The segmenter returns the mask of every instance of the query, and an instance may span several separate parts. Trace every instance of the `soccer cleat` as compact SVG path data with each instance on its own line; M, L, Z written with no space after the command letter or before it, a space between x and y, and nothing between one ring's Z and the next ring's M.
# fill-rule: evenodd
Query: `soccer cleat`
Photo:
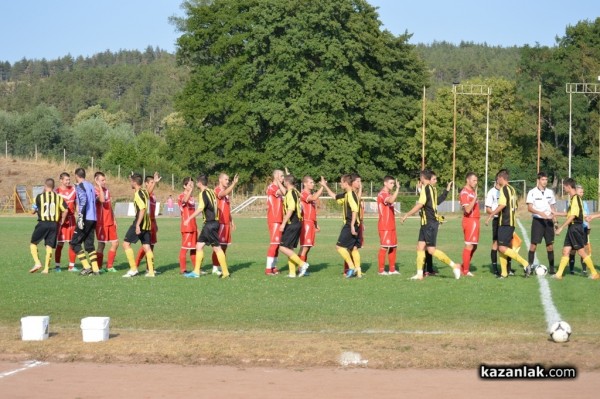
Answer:
M288 274L287 277L290 278L295 278L298 277L294 274Z
M71 267L69 267L68 270L69 272L73 272L77 273L80 272L80 269L76 268L78 267L73 266Z
M419 275L420 274L416 274L409 279L411 280L419 280L419 281L423 280L423 276Z
M193 271L190 271L192 272L186 273L183 275L187 278L198 278L201 276Z
M89 274L87 275L89 276L99 276L100 274L100 272L93 272Z
M470 272L467 272L465 275L465 276L470 277L474 277L474 274Z
M389 275L400 275L400 273L396 270L388 272Z
M550 277L557 280L561 280L564 278L561 275L555 274Z
M54 271L56 272L60 272L62 271L60 267L61 266L55 266Z
M104 269L107 271L105 272L114 273L118 271L113 267L108 268Z
M274 275L278 275L279 274L279 270L275 267L272 268L272 272Z
M306 261L300 268L298 277L303 277L306 273L309 267L309 265Z
M389 273L385 271L381 272L379 272L378 275L383 276L387 276L391 273Z
M222 274L219 274L218 278L221 279L228 279L230 278L230 274L226 274L220 273Z
M355 272L355 270L353 269L348 269L348 270L345 275L347 277L345 278L350 278L354 276Z
M213 264L212 273L213 274L219 274L219 268L218 266L214 266Z
M598 273L593 273L595 274L591 274L588 278L593 280L597 280L600 279L600 274Z
M83 268L85 269L82 269L80 273L78 274L82 276L87 276L92 273L93 273L92 269L91 268L87 269Z
M508 273L509 276L515 276L515 274L513 270L510 270Z
M456 280L460 279L461 275L461 266L462 265L458 264L453 268L453 273Z
M42 274L48 274L49 270L48 272L48 269L44 269L41 273Z
M107 272L107 270L103 268L99 269L98 273L101 274L103 274Z
M128 278L129 278L137 276L140 273L136 270L132 270L130 269L126 274L121 277Z
M527 265L524 270L525 274L525 277L529 277L531 275L532 271L531 265Z
M145 277L155 277L155 273L153 273L147 272L146 274L145 272Z
M29 273L34 273L41 269L42 267L42 265L40 264L36 265L34 265L29 271Z

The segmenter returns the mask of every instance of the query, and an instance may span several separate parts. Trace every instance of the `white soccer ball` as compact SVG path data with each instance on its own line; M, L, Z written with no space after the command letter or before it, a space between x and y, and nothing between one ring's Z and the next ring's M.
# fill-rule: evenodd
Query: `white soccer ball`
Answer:
M554 342L562 343L568 341L572 331L570 325L564 321L560 321L553 324L550 328L550 336Z
M538 265L537 265L535 269L535 272L537 276L544 276L547 274L548 270L548 268L544 265L540 265L542 264Z

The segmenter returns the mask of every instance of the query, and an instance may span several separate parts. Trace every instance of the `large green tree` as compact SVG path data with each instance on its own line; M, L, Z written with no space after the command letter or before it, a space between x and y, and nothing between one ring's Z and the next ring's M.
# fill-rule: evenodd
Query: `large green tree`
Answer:
M193 162L189 167L212 173L223 169L240 172L244 178L258 178L269 174L272 168L288 167L294 172L337 176L343 172L358 171L367 179L375 179L386 173L401 173L406 169L397 154L403 150L407 137L415 134L406 127L419 111L420 92L427 81L427 73L413 46L408 44L409 35L395 36L381 29L376 10L364 0L333 0L325 1L291 0L216 0L184 2L186 17L177 21L183 34L178 40L178 61L191 70L190 80L177 100L177 107L189 127L171 138L190 142Z

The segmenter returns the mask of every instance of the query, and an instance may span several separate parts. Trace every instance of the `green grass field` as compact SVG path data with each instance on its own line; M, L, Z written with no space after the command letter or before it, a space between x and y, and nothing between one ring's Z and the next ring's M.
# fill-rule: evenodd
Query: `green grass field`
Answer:
M66 328L78 327L81 317L94 316L111 316L111 327L125 329L249 331L312 331L357 332L369 330L402 331L446 331L459 333L544 334L546 326L536 278L524 279L520 270L515 277L499 282L489 271L489 227L483 226L481 243L473 262L474 278L453 279L451 269L435 261L441 275L418 282L407 280L415 271L415 246L419 220L413 219L398 228L399 247L398 264L401 276L377 276L378 239L375 219L366 220L366 243L362 251L363 269L367 273L364 279L344 279L341 274L342 262L334 247L340 225L339 219L321 219L316 246L309 255L311 276L305 278L287 279L284 272L276 277L263 275L268 237L265 219L236 218L238 228L227 256L233 278L222 281L211 275L196 279L186 279L179 275L178 257L180 241L179 220L175 218L159 218L159 243L155 249L157 270L163 272L153 280L144 277L125 279L121 277L127 268L124 252L119 248L116 265L121 272L93 277L83 277L72 273L28 274L32 263L28 245L35 222L33 217L5 217L0 219L0 236L2 240L2 275L0 279L0 325L18 327L20 318L26 315L50 315L52 325ZM600 329L596 308L600 287L597 282L577 276L567 276L562 282L551 281L552 294L558 310L579 335L596 334ZM438 247L459 263L463 244L459 218L450 217L440 230ZM119 220L119 233L122 238L130 220ZM210 250L206 250L203 268L210 271ZM546 259L545 251L538 251L543 263ZM287 263L281 257L279 265Z

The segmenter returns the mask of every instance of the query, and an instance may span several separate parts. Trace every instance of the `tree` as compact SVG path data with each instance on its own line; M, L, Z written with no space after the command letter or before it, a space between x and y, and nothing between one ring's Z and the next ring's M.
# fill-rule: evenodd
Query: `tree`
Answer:
M273 0L216 0L184 2L187 17L176 21L183 34L178 40L178 61L191 70L191 77L175 105L189 126L175 138L194 143L195 162L189 167L212 173L224 169L243 173L242 177L259 178L268 175L273 168L286 166L296 173L326 174L331 177L357 170L367 179L380 178L382 173L398 173L406 169L397 156L411 132L406 128L417 112L421 89L428 79L425 67L408 41L410 35L396 36L381 30L375 9L363 0L334 0L319 2L296 0L285 2Z

